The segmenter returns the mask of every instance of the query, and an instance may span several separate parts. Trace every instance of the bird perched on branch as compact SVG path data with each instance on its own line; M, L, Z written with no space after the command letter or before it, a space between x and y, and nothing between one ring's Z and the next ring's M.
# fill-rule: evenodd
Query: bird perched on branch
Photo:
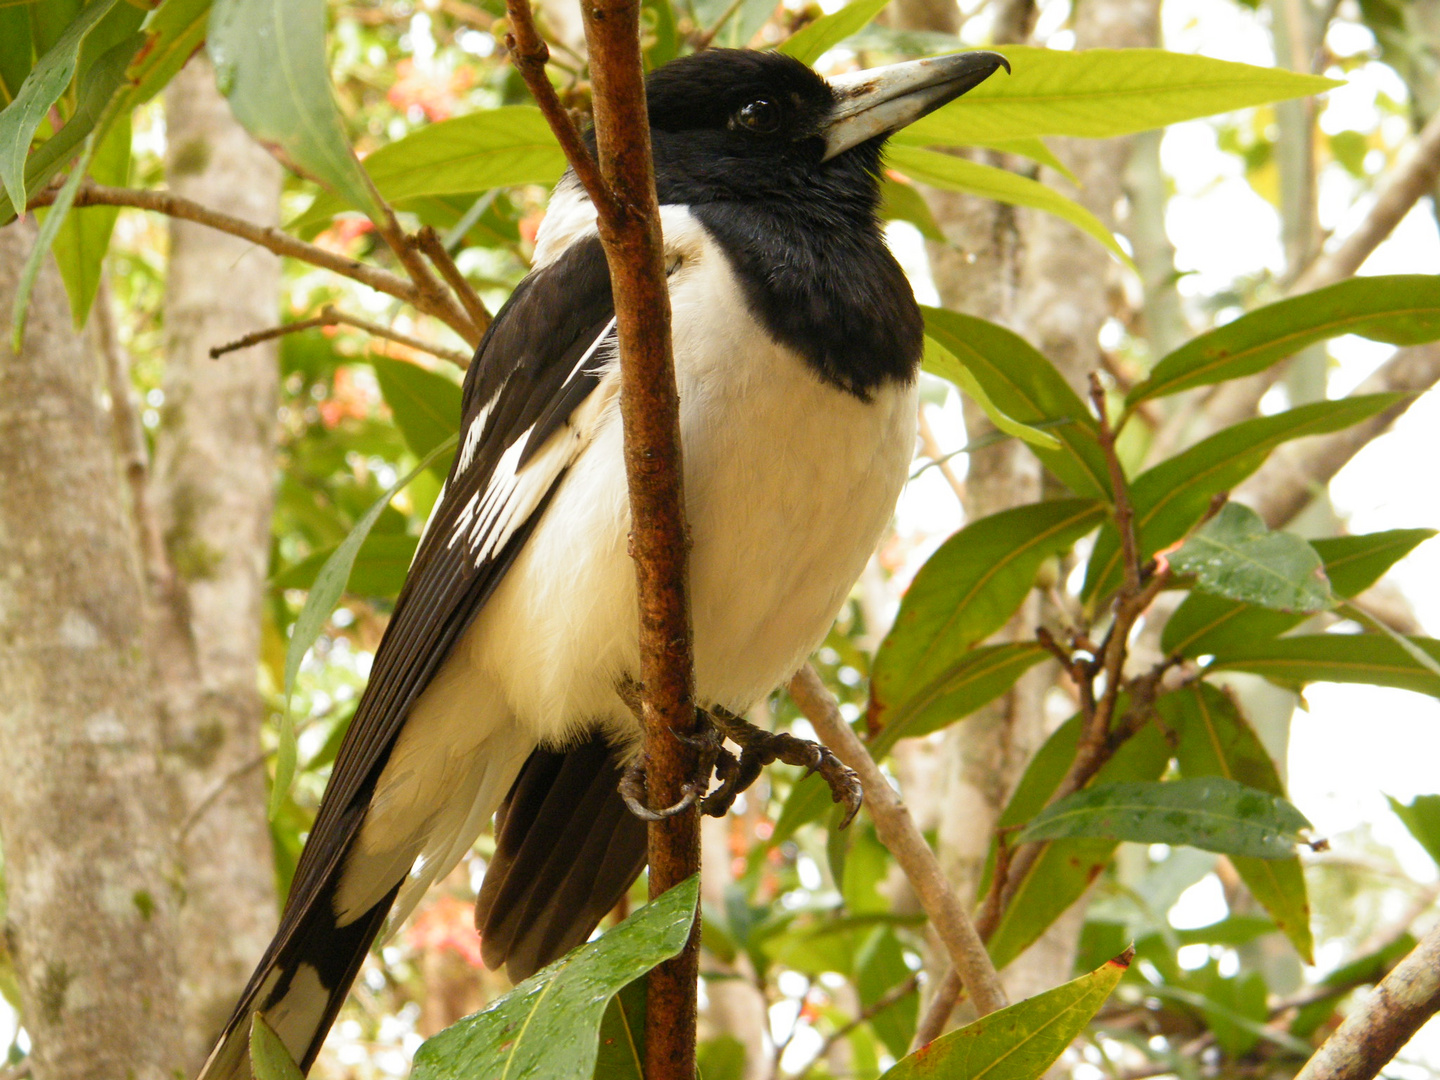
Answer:
M313 1062L369 946L459 860L498 808L496 848L476 905L485 962L522 979L584 940L644 868L645 835L632 768L642 735L632 707L639 667L635 569L627 553L629 510L621 445L614 305L593 208L572 173L558 184L536 243L533 269L493 321L465 378L459 449L380 647L298 866L279 929L202 1073L202 1080L246 1077L250 1018L259 1011L305 1070ZM823 638L891 516L913 451L923 324L909 285L885 244L877 214L882 149L886 136L964 93L1006 63L999 55L970 51L827 79L781 54L713 49L673 62L648 77L647 98L669 286L683 451L697 701L742 748L739 760L712 750L722 782L703 804L718 814L768 759L818 766L847 801L859 802L843 767L815 744L746 728L736 717L794 673ZM701 797L708 768L685 801Z

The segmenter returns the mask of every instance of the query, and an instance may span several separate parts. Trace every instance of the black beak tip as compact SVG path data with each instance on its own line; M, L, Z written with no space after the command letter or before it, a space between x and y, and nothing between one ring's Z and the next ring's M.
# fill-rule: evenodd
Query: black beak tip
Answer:
M975 54L978 60L981 56L990 63L987 73L992 73L996 70L1003 68L1007 74L1011 74L1011 65L1007 58L1001 54L995 52L983 51Z

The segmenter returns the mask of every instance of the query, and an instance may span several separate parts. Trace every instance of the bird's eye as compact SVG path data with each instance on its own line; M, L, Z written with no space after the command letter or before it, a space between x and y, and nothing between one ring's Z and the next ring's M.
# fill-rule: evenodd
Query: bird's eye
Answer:
M755 133L766 134L774 132L780 126L781 110L775 102L762 98L748 103L741 107L734 117L735 124Z

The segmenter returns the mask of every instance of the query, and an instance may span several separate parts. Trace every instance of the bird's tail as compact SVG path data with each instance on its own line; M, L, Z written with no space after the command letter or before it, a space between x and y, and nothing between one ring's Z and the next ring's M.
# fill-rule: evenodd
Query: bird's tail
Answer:
M310 1068L371 944L383 928L400 883L361 917L342 927L336 924L333 881L320 889L303 913L278 935L252 976L224 1032L201 1071L198 1080L250 1080L248 1042L254 1014L261 1013L304 1073Z

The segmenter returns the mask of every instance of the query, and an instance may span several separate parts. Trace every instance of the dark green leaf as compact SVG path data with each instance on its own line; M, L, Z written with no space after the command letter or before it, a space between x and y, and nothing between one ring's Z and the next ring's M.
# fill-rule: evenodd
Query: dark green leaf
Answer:
M808 65L813 65L821 55L871 22L888 4L890 0L852 0L846 6L830 14L821 16L791 36L779 46L779 51L795 58Z
M93 140L88 142L84 152L47 211L34 243L21 270L19 282L12 304L12 324L11 347L17 354L21 351L30 297L41 268L71 208L80 183L86 172L94 147Z
M1202 517L1214 495L1229 490L1256 470L1276 446L1296 438L1342 430L1402 401L1405 395L1375 394L1312 403L1278 414L1246 421L1223 430L1139 475L1131 484L1131 499L1135 514L1134 522L1142 560L1181 538ZM1083 596L1091 603L1105 596L1118 585L1123 576L1119 539L1113 525L1108 525L1099 533L1088 567Z
M1039 209L1069 222L1097 240L1125 264L1133 268L1133 261L1108 228L1090 211L1047 185L1006 170L915 146L896 144L887 148L886 159L888 165L914 180L947 190L958 191L1009 204Z
M912 973L905 961L903 948L893 929L886 927L875 930L862 945L857 953L855 983L862 1009L869 1009L891 990L911 977ZM918 1016L919 992L911 992L871 1017L870 1023L876 1034L894 1057L900 1058L904 1056L914 1035Z
M733 1035L724 1034L700 1044L697 1054L699 1080L745 1080L747 1057L744 1044ZM604 1080L597 1073L596 1080Z
M1257 735L1225 692L1206 683L1162 696L1156 704L1162 719L1180 737L1175 753L1183 777L1220 776L1278 796L1285 793L1278 771ZM1306 963L1313 963L1313 944L1307 888L1299 858L1260 859L1236 855L1231 861L1254 898L1266 909Z
M418 457L428 456L435 447L456 435L461 413L461 388L453 380L409 362L372 354L368 359L374 368L383 398L391 411L408 447ZM448 474L451 455L441 455L432 461L431 468L442 480Z
M404 533L371 533L362 545L352 565L346 588L347 592L360 596L389 599L397 596L418 545L418 537ZM336 551L337 545L317 552L276 574L271 580L271 587L279 589L307 589L312 587L319 573Z
M215 0L208 26L208 48L215 67L217 86L229 101L235 117L256 139L284 157L292 167L331 188L351 205L379 221L383 210L365 173L345 137L342 120L332 94L325 45L325 5L323 0Z
M22 7L2 7L0 11L0 110L13 101L31 68L34 59L29 12Z
M81 47L86 37L113 8L118 0L90 0L30 71L15 98L0 114L0 180L12 207L23 207L28 199L25 168L31 141L49 109L59 99L75 76Z
M1093 972L998 1011L943 1036L904 1059L883 1075L882 1080L1032 1080L1042 1075L1085 1029L1129 968L1130 956L1124 953Z
M1389 637L1383 635L1330 633L1295 636L1266 641L1247 642L1217 653L1209 670L1239 670L1259 675L1288 688L1298 688L1312 682L1325 681L1394 687L1440 697L1440 678ZM1412 636L1408 641L1435 659L1440 660L1440 640Z
M644 1080L646 985L645 979L637 979L624 987L610 999L602 1018L593 1078L597 1080Z
M1440 865L1440 794L1417 795L1410 804L1404 804L1392 797L1387 796L1391 809L1436 863Z
M871 752L877 759L886 755L899 739L929 734L969 715L1007 691L1024 672L1044 660L1048 654L1039 644L1022 642L981 647L937 660L924 683L897 689L897 697L877 706L881 711L874 714L883 720L884 726L871 743Z
M1082 790L1052 805L1036 816L1018 838L1020 842L1069 838L1105 838L1135 842L1192 846L1229 855L1240 855L1258 858L1282 858L1292 855L1301 830L1309 827L1308 821L1285 799L1219 776L1172 781L1104 784Z
M251 1067L255 1080L304 1080L303 1074L280 1038L260 1013L256 1012L252 1016L249 1044Z
M886 724L906 722L908 702L921 700L930 688L942 684L955 661L965 661L974 645L1005 625L1033 586L1035 575L1044 560L1064 552L1105 518L1104 503L1073 498L1027 505L981 519L957 532L931 556L906 592L894 625L877 652L871 681L871 721Z
M1159 361L1148 378L1133 388L1126 399L1129 404L1258 372L1312 344L1347 333L1398 345L1418 344L1440 338L1440 275L1395 275L1355 278L1258 309L1196 338Z
M1107 839L1077 839L1046 842L1030 873L1019 882L987 946L996 967L1003 967L1017 957L1080 897L1110 861L1117 842ZM1021 825L1039 811L1054 791L1074 757L1080 725L1074 717L1052 735L1032 761L997 825ZM1170 749L1157 725L1151 724L1127 741L1093 779L1092 784L1155 780L1163 773L1170 759ZM988 886L988 873L979 890L982 895Z
M274 817L287 796L293 779L297 755L295 729L289 706L300 664L309 648L313 645L345 590L355 559L375 523L388 506L392 498L445 451L454 446L457 439L452 435L449 440L440 444L407 475L402 478L370 507L321 568L301 610L293 625L286 651L284 678L285 707L282 711L281 731L277 753L276 773L269 806L270 817Z
M1200 1009L1220 1048L1233 1059L1243 1056L1256 1046L1262 1037L1260 1033L1269 1017L1266 985L1263 977L1257 970L1229 977L1221 975L1214 962L1189 975L1187 981L1197 986L1204 999Z
M1179 575L1195 577L1197 588L1220 596L1286 612L1314 612L1332 608L1334 601L1320 556L1310 544L1296 534L1270 531L1257 513L1242 504L1231 502L1187 539L1183 547L1169 556L1170 567Z
M469 1080L476 1077L525 1077L529 1080L591 1080L597 1060L597 1035L607 1004L614 994L659 963L679 953L688 938L697 908L699 877L692 877L642 908L597 940L579 947L525 981L483 1011L461 1021L425 1042L416 1053L411 1076L416 1080Z
M1094 49L1067 51L1007 45L1002 50L1011 63L1011 74L988 79L958 100L913 124L911 135L936 145L971 145L1039 135L1070 135L1091 138L1106 138L1164 126L1184 120L1322 92L1342 84L1318 77L1154 49Z
M928 333L975 376L1000 411L1024 424L1047 424L1046 430L1063 444L1064 450L1052 451L1037 447L1033 450L1050 471L1079 496L1109 498L1110 489L1107 466L1097 438L1097 424L1086 407L1054 366L1025 340L1005 328L985 320L937 308L922 308Z
M539 109L531 106L507 106L433 123L375 151L366 158L365 167L378 191L391 203L415 197L470 193L519 184L553 184L565 169L565 158ZM345 199L323 192L289 228L303 234L314 232L337 213L350 207Z
M103 261L119 211L118 207L96 206L69 213L55 238L53 252L66 289L76 327L83 327L99 286ZM131 130L129 118L125 117L111 129L91 160L89 174L99 184L124 187L129 174Z
M1277 636L1304 621L1305 615L1263 610L1244 603L1196 592L1187 597L1166 623L1161 641L1163 652L1197 658L1248 640ZM1434 529L1403 529L1371 534L1315 540L1310 543L1321 558L1334 595L1344 598L1355 596L1375 583L1390 567L1420 543L1435 535Z

